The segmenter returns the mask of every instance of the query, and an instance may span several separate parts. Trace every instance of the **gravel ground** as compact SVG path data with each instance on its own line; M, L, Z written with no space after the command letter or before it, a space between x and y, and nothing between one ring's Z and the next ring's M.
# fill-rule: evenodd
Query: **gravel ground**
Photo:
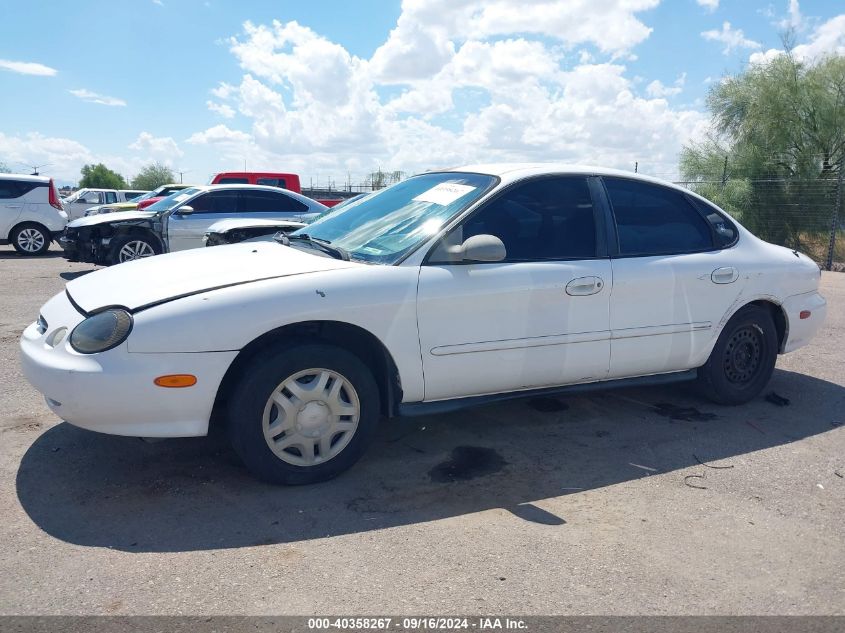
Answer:
M845 274L824 274L821 287L830 304L827 326L810 346L780 359L769 389L792 401L782 408L762 399L736 409L709 404L684 387L610 391L575 397L516 401L463 412L387 423L364 460L338 480L311 487L275 488L252 480L218 434L208 438L148 443L82 431L56 419L20 374L17 359L18 334L37 316L39 305L91 265L68 263L55 252L41 259L21 259L8 247L0 247L0 544L0 613L7 614L636 614L845 614L845 353Z

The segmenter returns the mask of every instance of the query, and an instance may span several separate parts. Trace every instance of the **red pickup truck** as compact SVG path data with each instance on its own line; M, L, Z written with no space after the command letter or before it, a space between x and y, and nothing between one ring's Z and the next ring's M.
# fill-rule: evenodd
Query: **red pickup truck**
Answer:
M215 175L209 184L248 184L272 186L283 188L296 193L302 193L299 176L295 174L283 173L257 172L223 172ZM318 199L317 201L329 207L334 206L342 202L342 199Z

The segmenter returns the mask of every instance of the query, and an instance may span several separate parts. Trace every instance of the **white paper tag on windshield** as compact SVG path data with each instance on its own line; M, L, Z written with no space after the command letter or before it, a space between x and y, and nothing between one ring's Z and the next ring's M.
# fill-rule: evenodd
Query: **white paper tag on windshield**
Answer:
M476 189L476 187L454 183L441 183L413 198L414 201L427 202L442 205L444 206L450 204L459 198Z

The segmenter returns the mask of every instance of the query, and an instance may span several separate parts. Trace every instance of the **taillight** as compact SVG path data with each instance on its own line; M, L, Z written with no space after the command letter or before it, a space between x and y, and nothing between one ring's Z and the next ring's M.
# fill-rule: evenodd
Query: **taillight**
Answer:
M63 207L58 196L53 179L51 178L49 182L49 194L48 200L50 205L60 211L62 211Z

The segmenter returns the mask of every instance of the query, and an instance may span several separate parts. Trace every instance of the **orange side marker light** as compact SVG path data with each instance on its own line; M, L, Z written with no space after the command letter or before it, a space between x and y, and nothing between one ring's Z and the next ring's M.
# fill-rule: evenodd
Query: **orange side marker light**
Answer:
M169 388L184 388L194 386L197 382L196 376L188 374L176 374L172 375L168 375L160 376L154 379L154 384L160 387Z

